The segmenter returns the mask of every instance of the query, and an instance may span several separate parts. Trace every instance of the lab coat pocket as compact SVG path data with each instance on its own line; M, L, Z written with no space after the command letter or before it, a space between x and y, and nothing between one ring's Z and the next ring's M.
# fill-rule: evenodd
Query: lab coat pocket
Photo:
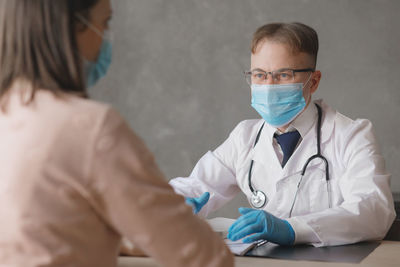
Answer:
M310 166L307 170L303 178L303 180L299 190L302 192L302 197L305 198L307 197L309 208L310 209L308 213L313 213L321 211L329 208L328 194L327 189L326 174L324 164L317 164L319 165Z

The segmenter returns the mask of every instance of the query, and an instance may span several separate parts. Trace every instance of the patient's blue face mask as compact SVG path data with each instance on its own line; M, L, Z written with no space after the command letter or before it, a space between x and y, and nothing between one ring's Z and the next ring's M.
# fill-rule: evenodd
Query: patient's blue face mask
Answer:
M279 128L286 125L295 119L299 113L303 111L306 105L306 102L303 96L303 89L311 78L311 74L310 77L304 86L303 83L279 84L251 84L251 90L252 94L251 105L261 116L268 124L276 128Z
M86 78L87 86L90 87L94 86L101 78L105 76L108 70L112 60L112 45L111 41L108 40L103 38L102 46L101 47L97 60L94 62L85 60L84 65L84 69L86 76Z
M97 34L102 37L102 43L100 51L96 61L91 61L84 59L84 74L85 72L87 86L90 87L94 86L101 78L105 76L111 64L112 58L112 39L111 34L109 30L107 30L103 33L93 25L84 18L78 15L78 17L81 21Z

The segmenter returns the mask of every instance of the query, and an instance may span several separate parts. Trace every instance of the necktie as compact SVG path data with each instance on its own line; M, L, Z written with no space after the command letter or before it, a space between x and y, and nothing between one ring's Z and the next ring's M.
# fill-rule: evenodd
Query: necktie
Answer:
M283 154L282 166L283 168L293 153L299 140L300 136L299 132L297 130L279 135L275 134L274 136L281 147Z

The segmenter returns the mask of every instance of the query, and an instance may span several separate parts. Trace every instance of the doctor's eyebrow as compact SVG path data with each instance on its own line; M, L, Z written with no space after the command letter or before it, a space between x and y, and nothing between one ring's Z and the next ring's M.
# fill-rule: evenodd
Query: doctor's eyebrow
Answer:
M282 68L275 70L272 71L274 72L278 72L282 71L295 69L296 68L291 68L285 67L287 68ZM257 71L268 72L264 70L259 68L256 68L251 70L252 71Z
M258 68L254 68L256 69L252 69L251 72L256 71L267 72L265 70Z

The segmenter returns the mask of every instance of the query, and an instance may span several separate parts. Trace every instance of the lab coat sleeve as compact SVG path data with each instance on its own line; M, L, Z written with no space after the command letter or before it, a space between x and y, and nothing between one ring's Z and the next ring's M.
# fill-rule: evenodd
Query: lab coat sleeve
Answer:
M182 196L175 194L156 165L153 157L144 144L132 131L116 112L110 110L105 117L104 122L93 144L93 154L88 176L90 180L88 187L92 192L93 206L100 215L100 219L105 221L110 227L110 231L114 231L118 234L127 238L148 255L154 258L164 266L233 266L233 257L223 242L204 221L193 215L190 207L186 205Z
M207 204L201 210L198 215L205 218L209 213L218 209L234 197L240 190L237 184L236 177L236 162L242 146L239 137L244 128L242 122L233 130L227 140L212 152L210 151L205 154L198 162L191 173L189 177L180 177L170 180L170 184L178 194L188 197L198 197L205 192L210 192L210 198Z
M345 171L339 179L339 185L344 201L339 205L324 211L288 219L297 235L297 231L305 243L311 243L315 246L327 246L347 244L367 240L378 240L384 237L391 225L395 217L394 205L390 187L390 177L385 168L385 164L376 142L371 123L367 120L355 120L342 135L338 134L335 146L339 149L338 153L342 162ZM303 233L301 229L308 232L311 227L320 241L310 240L304 240L305 236L313 237L313 235ZM310 228L295 227L306 223Z

